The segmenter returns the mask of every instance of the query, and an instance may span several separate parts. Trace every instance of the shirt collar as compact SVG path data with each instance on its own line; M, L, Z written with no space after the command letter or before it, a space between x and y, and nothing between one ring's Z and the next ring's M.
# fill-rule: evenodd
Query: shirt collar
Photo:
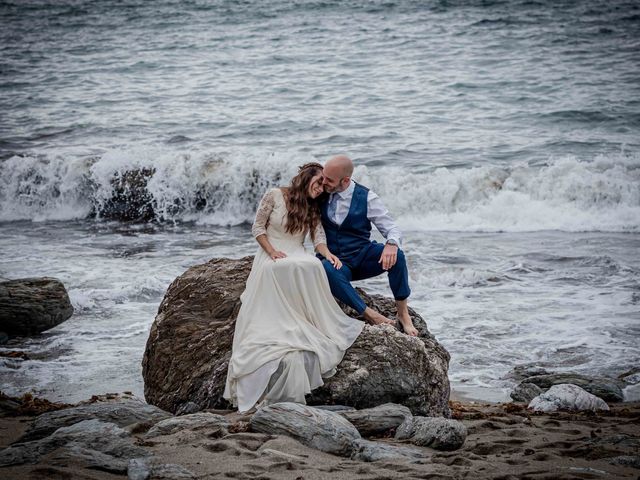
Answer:
M355 182L352 180L350 180L350 184L349 185L344 191L340 192L336 192L340 197L342 199L348 198L352 195L355 188Z

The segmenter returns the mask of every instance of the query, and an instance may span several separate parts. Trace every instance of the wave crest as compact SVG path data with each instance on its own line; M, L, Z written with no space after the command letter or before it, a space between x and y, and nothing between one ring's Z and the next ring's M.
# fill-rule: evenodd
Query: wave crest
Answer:
M99 157L70 158L60 155L13 156L0 164L0 221L27 220L68 220L95 217L99 219L174 221L193 221L206 224L233 225L251 221L261 195L270 187L287 184L299 165L314 158L302 158L298 155L277 154L263 155L247 152L224 153L180 152L157 149L112 150ZM620 154L615 157L600 156L591 161L583 161L571 156L555 159L542 166L518 165L509 167L481 166L462 168L443 167L412 174L403 167L376 167L358 166L353 177L376 191L405 230L502 231L522 231L545 230L637 232L640 226L640 161Z

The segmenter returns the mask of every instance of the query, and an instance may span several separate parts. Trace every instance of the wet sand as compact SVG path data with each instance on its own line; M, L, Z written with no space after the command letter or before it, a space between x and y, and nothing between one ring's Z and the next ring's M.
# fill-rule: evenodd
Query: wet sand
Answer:
M451 401L453 415L467 426L469 434L463 448L452 452L444 452L422 447L425 457L416 464L402 460L365 463L331 455L304 446L288 437L248 432L247 417L231 411L210 411L226 415L233 424L232 433L222 438L207 437L206 432L185 430L145 441L142 433L135 434L138 443L167 463L178 464L194 473L198 478L269 479L305 480L320 479L456 479L468 478L517 479L638 478L640 474L640 403L612 404L610 413L569 413L535 414L526 410L521 404L492 404ZM0 468L0 477L10 479L108 479L125 477L102 471L85 469L81 465L57 460L55 451L42 458L39 464ZM0 417L0 445L4 447L19 438L34 418L30 416ZM380 438L379 441L400 444L391 438Z

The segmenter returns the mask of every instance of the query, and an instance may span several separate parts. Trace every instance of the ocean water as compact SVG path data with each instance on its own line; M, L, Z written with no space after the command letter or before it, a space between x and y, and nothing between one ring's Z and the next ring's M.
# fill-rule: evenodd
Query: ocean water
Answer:
M13 340L1 349L28 350L31 360L0 359L1 390L13 395L31 391L55 400L76 401L97 393L129 390L142 396L141 361L149 329L167 285L188 267L218 256L239 257L256 251L249 227L258 201L268 187L286 183L302 163L346 152L358 164L353 178L376 190L402 228L413 292L411 303L451 354L450 378L455 391L481 400L504 401L515 382L508 374L515 365L539 365L551 370L616 376L640 364L640 5L632 1L331 1L12 1L0 2L0 278L52 275L65 282L76 311L72 319L37 337ZM155 220L143 223L114 220L104 213L118 193L114 180L131 171L146 171L141 210L154 212ZM384 277L361 283L371 291L390 294ZM129 196L134 211L141 199Z

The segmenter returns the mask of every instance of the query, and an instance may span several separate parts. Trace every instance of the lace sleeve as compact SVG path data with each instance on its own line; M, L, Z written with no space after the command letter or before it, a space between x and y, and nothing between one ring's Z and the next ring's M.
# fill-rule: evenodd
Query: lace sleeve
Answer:
M315 237L313 243L314 247L316 247L320 244L325 244L327 243L326 236L324 229L321 222L319 222L315 230Z
M252 226L252 234L254 238L266 233L266 229L268 225L269 218L275 204L273 190L273 188L264 194L261 200L257 210L254 222Z

